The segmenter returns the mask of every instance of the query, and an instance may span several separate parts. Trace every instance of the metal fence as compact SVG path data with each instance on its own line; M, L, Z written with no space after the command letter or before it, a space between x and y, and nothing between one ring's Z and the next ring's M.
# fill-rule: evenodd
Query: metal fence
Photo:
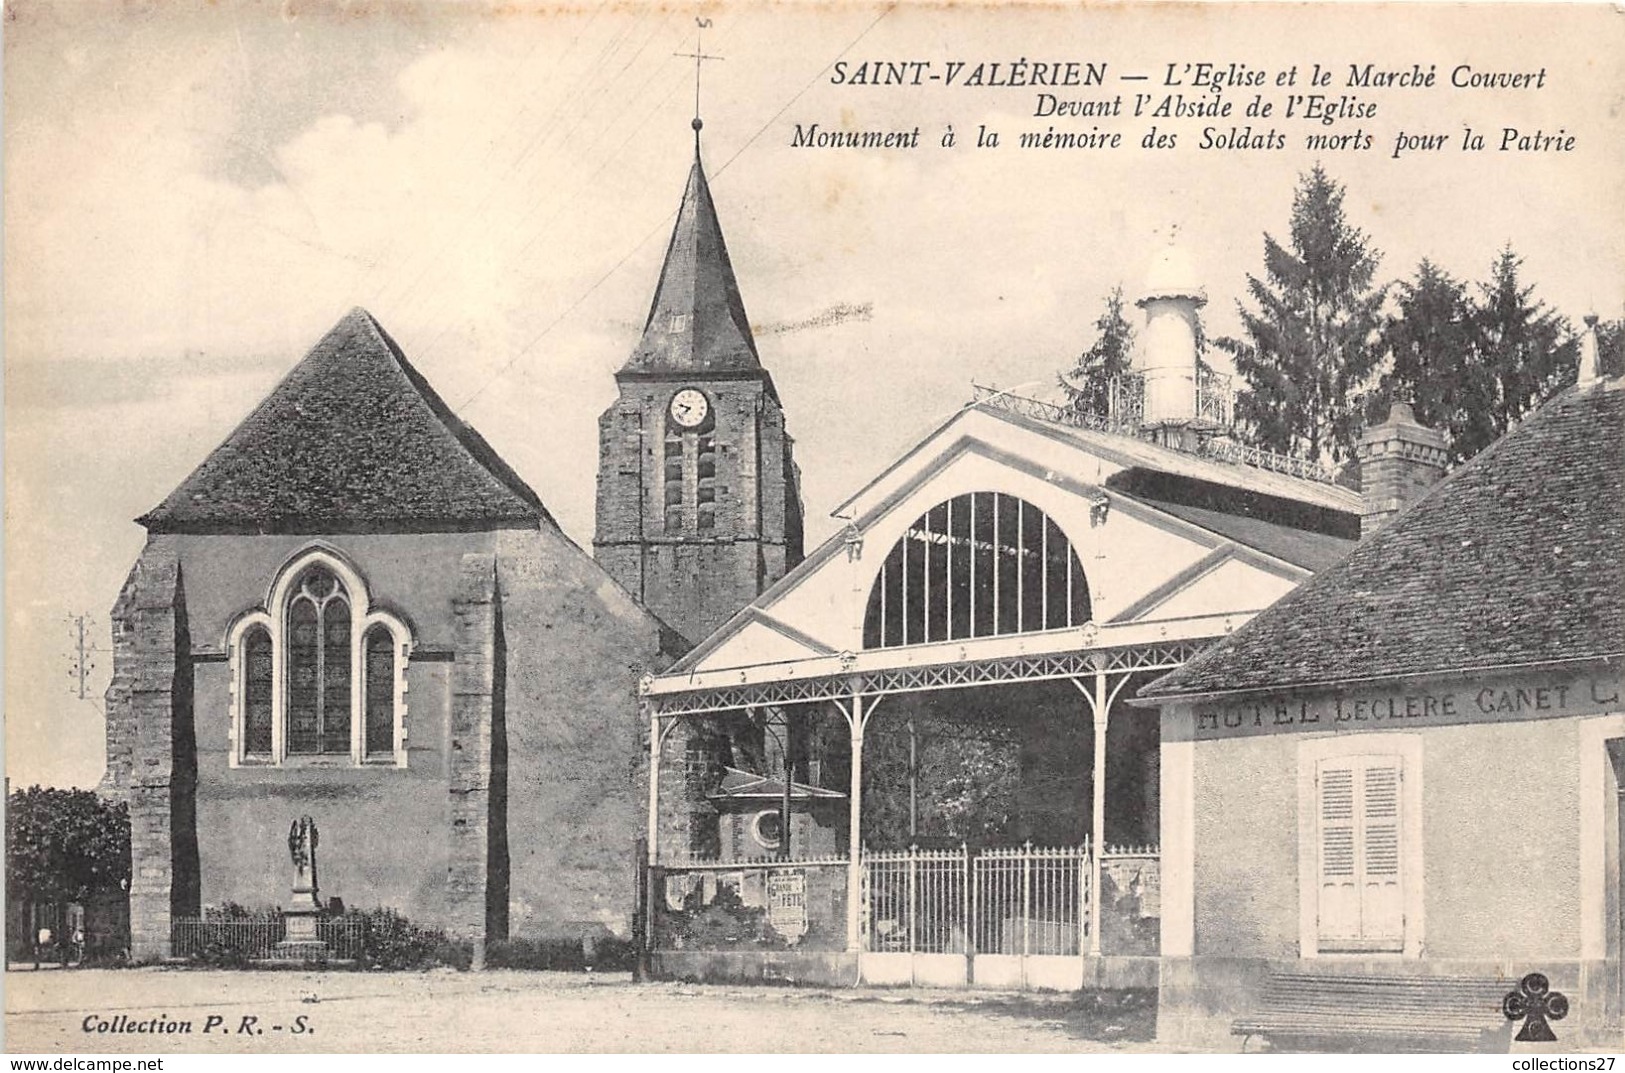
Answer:
M278 950L286 938L285 918L275 914L249 918L181 918L171 921L171 956L188 959L215 958L225 960L310 960L309 947L303 945L297 950ZM329 959L354 961L361 953L365 927L363 921L338 919L316 922L317 939L326 945Z
M1078 956L1089 948L1092 859L1089 845L1040 847L1029 844L1014 847L866 852L863 857L864 948L870 952L947 953ZM1156 847L1107 847L1101 862L1107 896L1102 905L1102 937L1111 953L1145 953L1155 931L1160 880Z
M866 853L863 859L865 903L869 920L869 950L879 952L962 953L966 952L966 926L969 917L966 851L962 848L946 850L918 850Z
M1227 428L1233 424L1234 391L1231 376L1216 371L1200 361L1197 368L1196 393L1196 417Z
M1054 402L1032 398L973 384L973 400L978 404L1058 424L1134 436L1140 435L1143 412L1143 386L1130 375L1120 382L1114 381L1110 390L1111 410L1103 415L1073 409ZM1201 439L1192 453L1225 462L1276 472L1320 483L1335 483L1336 471L1318 461L1270 451L1240 443L1227 435ZM1233 418L1234 393L1226 376L1209 370L1199 385L1197 396L1198 415L1220 426L1229 427Z
M986 850L972 860L975 900L973 927L976 953L1079 955L1089 923L1088 907L1090 867L1088 846L1043 848L1030 845Z

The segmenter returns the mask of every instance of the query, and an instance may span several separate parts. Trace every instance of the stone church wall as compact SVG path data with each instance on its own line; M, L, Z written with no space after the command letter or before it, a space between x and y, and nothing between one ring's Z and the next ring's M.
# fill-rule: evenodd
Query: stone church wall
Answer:
M646 746L637 700L638 680L670 663L680 644L569 540L547 528L479 533L354 535L320 538L365 578L372 605L386 607L409 624L415 642L406 672L407 767L293 761L277 766L231 765L232 674L226 634L236 616L262 606L276 572L318 538L280 535L170 535L151 538L115 610L116 667L109 700L107 793L130 801L135 832L131 918L140 957L166 953L170 919L231 901L254 908L287 904L290 896L286 835L292 820L308 813L318 822L320 893L356 909L382 905L461 934L533 936L627 931L632 909L634 839L642 831Z
M345 555L367 581L373 604L389 607L411 623L416 647L407 668L407 767L299 766L229 767L230 672L223 643L231 618L262 603L275 571L314 540L297 536L195 536L179 538L192 618L194 647L203 657L195 666L198 771L197 824L203 904L235 902L253 907L285 904L290 896L286 841L289 824L301 815L311 814L320 829L319 876L323 898L338 897L354 909L386 905L427 923L447 923L447 894L451 678L455 641L453 606L462 555L490 549L490 533L329 536L321 542Z
M498 536L498 579L506 647L507 813L511 875L510 933L520 938L606 930L626 935L633 909L635 839L644 831L646 731L637 700L640 677L660 670L676 655L661 656L661 626L580 549L554 531L505 531Z

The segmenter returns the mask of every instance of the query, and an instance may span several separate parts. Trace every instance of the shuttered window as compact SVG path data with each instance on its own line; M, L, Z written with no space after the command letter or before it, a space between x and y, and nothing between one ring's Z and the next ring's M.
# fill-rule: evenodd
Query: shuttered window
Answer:
M1395 952L1404 950L1405 928L1401 806L1402 758L1394 755L1356 755L1319 760L1316 773L1318 872L1317 925L1319 950L1326 952Z

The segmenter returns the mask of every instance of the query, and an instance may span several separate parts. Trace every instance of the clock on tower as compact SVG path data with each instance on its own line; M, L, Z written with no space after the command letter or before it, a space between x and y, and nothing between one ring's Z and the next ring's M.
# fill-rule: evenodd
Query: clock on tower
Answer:
M594 558L645 605L693 643L698 643L802 559L803 545L799 476L780 401L770 375L760 362L699 155L697 126L695 156L642 337L630 358L616 374L618 398L601 416Z
M669 411L672 422L680 428L685 430L696 429L705 424L710 414L710 404L704 393L697 388L684 388L673 395Z

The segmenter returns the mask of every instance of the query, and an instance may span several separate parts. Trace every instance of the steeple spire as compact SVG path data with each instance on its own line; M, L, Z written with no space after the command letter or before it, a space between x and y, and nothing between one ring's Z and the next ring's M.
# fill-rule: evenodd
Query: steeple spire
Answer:
M691 123L696 138L694 159L641 340L619 375L682 373L687 375L763 373L703 167L699 141L703 122L697 113ZM695 49L696 71L707 56ZM698 103L698 73L696 77L696 107Z

